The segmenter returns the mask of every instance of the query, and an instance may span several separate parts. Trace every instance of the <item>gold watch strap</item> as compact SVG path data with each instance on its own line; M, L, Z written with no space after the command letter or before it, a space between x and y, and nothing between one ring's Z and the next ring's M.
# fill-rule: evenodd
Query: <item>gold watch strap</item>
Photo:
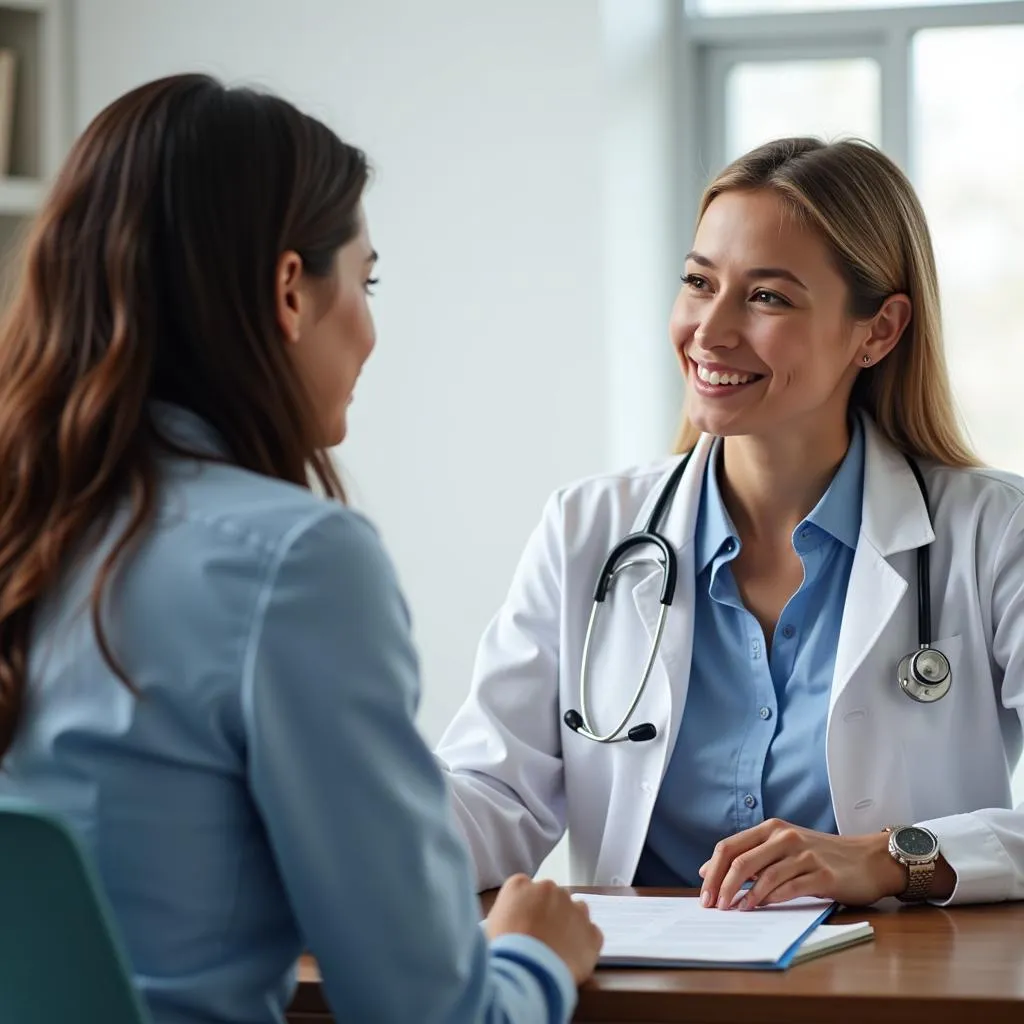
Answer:
M927 899L931 890L936 864L935 860L920 864L910 864L906 865L909 874L907 888L897 897L903 902L920 902Z

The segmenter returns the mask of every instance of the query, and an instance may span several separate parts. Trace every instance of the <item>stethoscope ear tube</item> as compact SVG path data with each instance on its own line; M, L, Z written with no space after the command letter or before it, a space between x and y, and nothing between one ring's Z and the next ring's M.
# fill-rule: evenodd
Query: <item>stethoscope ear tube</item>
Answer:
M657 730L653 723L641 723L631 727L624 737L620 736L613 739L605 740L592 734L584 726L582 717L577 710L569 709L563 717L563 721L571 730L597 742L619 742L625 740L636 742L643 742L653 740L657 735Z
M645 722L626 728L644 693L660 647L668 610L674 600L677 577L677 559L672 546L658 531L662 520L676 492L693 452L689 452L679 461L655 502L644 529L627 536L614 547L605 560L598 577L581 659L580 674L580 710L569 709L563 717L566 726L583 737L602 744L622 741L643 742L653 740L659 734L653 723ZM629 567L644 562L652 562L658 565L662 573L662 585L659 600L661 607L655 634L641 678L626 712L614 729L601 736L592 727L587 701L591 643L597 616L618 573ZM638 558L623 562L623 557L633 549L655 546L661 557Z
M663 570L663 576L660 603L665 606L670 606L674 598L677 575L677 564L674 552L665 538L656 533L645 531L628 535L610 552L602 568L594 593L594 603L603 603L617 572L626 567L618 565L624 555L635 548L651 546L657 547L661 555L659 562Z

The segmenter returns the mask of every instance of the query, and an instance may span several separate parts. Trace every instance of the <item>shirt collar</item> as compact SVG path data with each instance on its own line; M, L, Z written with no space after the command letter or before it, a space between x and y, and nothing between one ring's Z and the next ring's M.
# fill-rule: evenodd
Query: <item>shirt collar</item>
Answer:
M724 504L717 477L717 472L721 457L722 438L715 438L709 455L704 476L697 518L695 540L695 566L697 575L702 574L724 549L738 550L738 534Z
M229 454L228 448L219 432L205 419L190 409L174 403L155 399L150 401L149 408L152 421L158 432L176 446L200 456L223 458Z
M807 517L806 521L818 527L852 550L856 550L861 524L865 452L864 432L859 417L853 417L850 443L845 456L825 493Z
M805 520L827 533L852 550L856 549L861 523L865 453L864 431L859 418L854 416L851 428L851 439L845 456L825 493ZM709 456L702 486L695 537L695 566L697 575L702 574L721 553L738 550L738 534L725 506L717 477L717 471L721 456L722 438L716 438Z

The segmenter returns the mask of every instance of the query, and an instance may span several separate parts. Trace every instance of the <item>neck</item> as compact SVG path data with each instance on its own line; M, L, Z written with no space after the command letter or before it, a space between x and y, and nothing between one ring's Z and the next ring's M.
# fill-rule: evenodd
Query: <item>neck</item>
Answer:
M820 501L843 459L849 445L850 435L845 417L831 430L801 430L765 436L734 436L725 438L719 476L724 503L743 541L755 542L763 538L788 542L793 531Z

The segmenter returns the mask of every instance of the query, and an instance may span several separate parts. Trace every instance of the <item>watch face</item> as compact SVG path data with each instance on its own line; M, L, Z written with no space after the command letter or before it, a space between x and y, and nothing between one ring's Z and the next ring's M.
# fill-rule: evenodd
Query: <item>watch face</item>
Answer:
M898 830L894 836L895 844L900 851L910 857L927 857L935 852L937 843L935 837L928 831L922 828L910 826Z

